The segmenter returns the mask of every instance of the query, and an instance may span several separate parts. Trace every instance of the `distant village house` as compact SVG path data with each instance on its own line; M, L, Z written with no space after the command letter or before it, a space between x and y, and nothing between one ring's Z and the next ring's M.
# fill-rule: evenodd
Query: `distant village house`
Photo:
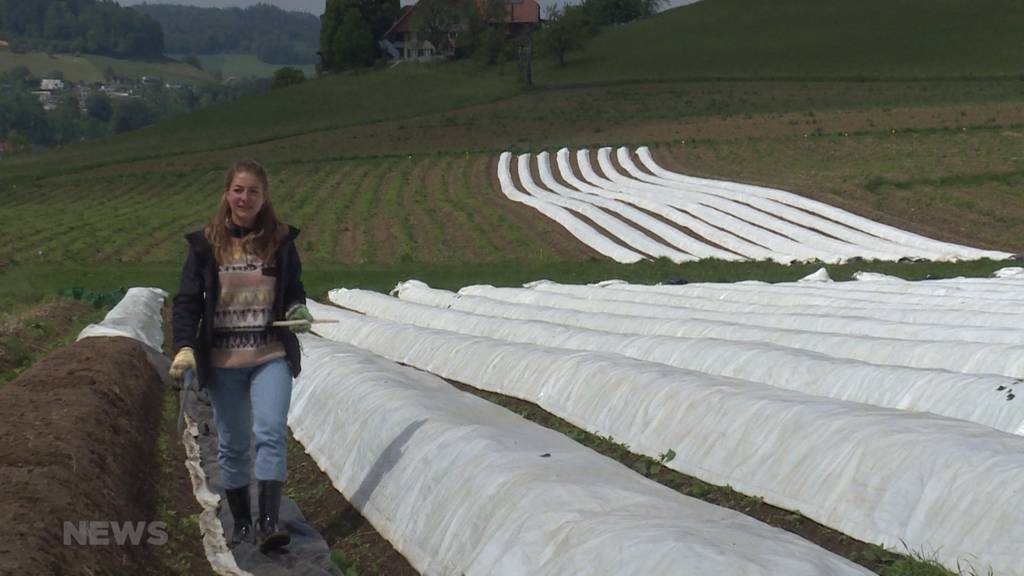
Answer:
M47 91L56 91L63 90L65 86L63 80L59 79L42 79L40 82L40 90Z
M394 60L428 60L438 57L453 57L458 41L459 34L465 31L465 24L461 22L453 25L453 29L448 31L445 46L435 46L430 40L423 38L416 28L416 4L402 7L401 15L384 35L384 39L381 44L383 49ZM541 20L540 6L536 0L505 0L505 9L502 17L488 22L491 26L503 30L506 37L517 37L539 27ZM483 2L478 0L477 5L480 10L484 10Z

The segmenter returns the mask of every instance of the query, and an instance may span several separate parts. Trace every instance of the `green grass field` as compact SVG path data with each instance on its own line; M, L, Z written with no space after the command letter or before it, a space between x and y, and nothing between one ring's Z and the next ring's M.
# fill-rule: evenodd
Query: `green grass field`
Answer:
M60 72L66 80L77 82L103 82L103 72L86 58L69 55L50 55L43 53L31 53L17 54L3 49L0 53L0 72L7 72L19 66L26 66L36 77L48 77L55 71Z
M6 50L0 52L0 71L7 71L18 66L26 66L35 77L45 77L58 70L66 80L76 82L104 82L105 72L108 68L118 77L139 78L143 76L156 76L167 82L191 84L214 82L212 75L177 61L170 60L159 62L152 62L116 59L97 55L87 55L79 56L60 54L31 53L17 54Z
M565 69L547 65L538 74L544 81L558 84L691 78L829 79L842 78L949 78L1024 77L1024 36L1019 32L1024 26L1024 4L1016 0L862 0L855 2L836 0L706 0L667 11L657 17L616 27L596 39L585 53L571 56Z

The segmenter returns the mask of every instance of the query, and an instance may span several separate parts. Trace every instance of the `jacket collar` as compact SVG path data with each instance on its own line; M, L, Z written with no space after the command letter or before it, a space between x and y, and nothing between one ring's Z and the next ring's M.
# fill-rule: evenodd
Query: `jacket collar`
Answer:
M198 250L209 251L212 249L202 229L186 234L185 238L187 242ZM283 247L289 243L294 242L295 238L300 234L301 230L293 226L288 225L288 234L282 239L281 246Z

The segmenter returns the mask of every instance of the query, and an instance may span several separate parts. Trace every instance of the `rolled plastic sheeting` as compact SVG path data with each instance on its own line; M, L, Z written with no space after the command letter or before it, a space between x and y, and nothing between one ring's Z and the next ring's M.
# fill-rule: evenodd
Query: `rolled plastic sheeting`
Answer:
M661 202L690 214L721 230L725 230L746 240L770 250L773 255L771 259L782 261L793 258L807 261L819 259L820 254L811 248L792 239L746 220L729 211L729 207L704 196L683 198L670 194L666 194L664 190L637 183L615 182L599 175L593 168L586 150L579 150L577 154L577 161L583 180L590 184L618 192L627 197L639 197ZM835 256L823 260L838 263L846 259L841 256ZM707 239L716 242L716 236ZM741 211L746 216L752 215L745 211ZM706 200L711 205L706 205L702 200Z
M627 443L633 451L655 457L671 448L678 455L665 465L712 483L727 485L813 519L861 540L918 551L951 567L968 561L977 568L1011 576L1024 575L1024 557L1018 552L1024 533L1020 495L1024 489L1024 439L970 423L923 413L903 412L802 394L738 380L710 376L613 355L516 344L393 323L310 303L314 315L340 320L319 329L327 337L352 344L402 363L480 388L528 400L589 431ZM335 411L336 402L324 406Z
M564 326L547 322L496 318L402 301L373 291L337 289L329 291L329 298L334 304L372 316L403 323L508 341L579 350L607 352L708 374L736 378L815 395L905 410L923 411L978 423L1009 433L1024 434L1024 402L1006 402L1006 390L1015 389L1019 381L1005 376L962 374L952 372L877 365L759 342L738 342L708 338L626 335Z
M526 194L517 189L512 179L510 170L511 154L506 152L500 156L498 174L500 186L503 194L511 200L530 206L561 225L574 236L582 242L602 254L618 262L625 263L634 263L644 259L643 255L618 244L611 240L564 208Z
M1024 308L1024 301L977 297L971 292L964 291L961 296L925 296L869 291L838 291L825 287L801 285L776 286L715 283L698 283L683 285L644 285L623 283L601 285L597 287L648 293L668 294L685 302L693 298L767 305L779 307L790 306L820 306L880 309L898 308L904 310L973 310L991 313L1017 313Z
M744 260L743 256L706 244L628 203L592 188L578 191L565 186L555 178L551 169L550 156L546 151L537 155L538 172L542 183L555 194L586 202L615 213L656 235L672 246L689 255L689 259L707 258L712 257L727 260ZM661 205L653 206L652 203L644 208L662 216L667 206Z
M1014 254L998 251L982 250L935 240L874 221L808 198L780 190L757 186L687 176L666 170L655 161L648 147L644 146L637 149L637 154L642 164L655 175L666 179L684 183L714 183L728 186L740 191L770 199L796 207L897 244L939 253L945 255L935 259L947 260L991 258L997 260L1011 258Z
M665 257L676 263L697 260L692 255L686 254L652 238L598 207L593 203L574 198L563 196L541 188L533 180L529 154L523 154L518 157L517 164L520 182L529 194L534 197L582 214L624 243L653 257Z
M771 260L786 264L793 262L794 257L777 253L739 237L727 230L719 229L684 211L648 197L634 195L630 196L587 183L579 179L572 170L569 151L561 148L556 155L559 174L570 186L583 192L633 205L656 214L678 226L689 229L704 239L713 239L716 244L738 255L757 260ZM698 243L686 251L706 257L715 257L723 259L732 259L727 253L722 254L716 249L708 253L701 247L707 243L694 237L693 242Z
M945 325L935 324L916 324L908 322L830 314L822 315L793 314L784 310L760 313L745 311L740 313L709 310L691 310L685 307L626 300L605 300L543 290L525 290L517 288L496 288L492 286L466 286L459 291L463 294L471 294L512 301L542 304L596 312L608 312L633 316L672 319L703 320L758 327L897 339L910 339L922 344L932 342L964 342L1019 343L1022 333L1019 328Z
M161 311L167 294L164 290L156 288L133 287L128 290L125 295L106 315L101 323L88 325L79 334L76 340L90 337L111 336L121 336L134 339L144 344L153 350L160 352L163 345L162 316Z
M1004 328L1018 328L1024 324L1024 313L972 311L943 309L885 309L842 306L838 303L830 305L802 305L784 306L730 302L707 298L683 299L671 295L633 292L610 287L598 288L589 286L569 285L546 282L533 285L531 290L571 295L575 297L613 302L625 301L685 310L721 312L740 314L772 314L783 313L796 316L838 316L920 324Z
M998 345L976 342L938 341L918 341L902 338L884 338L745 324L747 316L725 315L726 321L696 317L669 317L657 314L657 309L640 305L609 306L608 303L527 290L478 286L465 288L454 297L438 296L437 291L425 290L407 281L396 290L402 299L491 316L544 321L617 333L680 336L695 338L708 337L741 342L769 342L782 346L817 352L831 356L878 364L968 373L997 374L1017 379L1024 373L1024 347L1017 345Z
M304 369L295 384L289 418L293 433L337 487L418 571L428 575L454 575L677 574L681 569L692 573L759 576L792 575L865 575L866 570L790 534L740 514L678 494L564 437L470 394L460 392L437 377L391 363L360 349L303 335ZM324 307L309 302L315 314L322 315ZM332 333L336 329L322 326L316 329Z
M699 191L749 205L766 213L818 232L819 237L824 233L830 237L846 243L846 247L839 245L839 249L844 250L854 247L863 251L861 255L885 260L894 261L903 257L934 258L937 254L894 243L786 204L735 189L730 183L709 181L680 181L667 179L641 171L633 161L628 148L620 147L616 152L617 160L632 179L663 187ZM601 148L598 152L601 165L610 164L611 148ZM817 243L822 249L834 249L834 243L811 237L809 241Z
M797 242L816 254L816 258L825 261L844 261L848 258L857 257L880 260L897 260L899 256L889 252L881 252L863 245L857 245L828 236L816 230L796 224L771 212L764 210L764 206L752 207L741 194L730 194L722 190L712 192L705 187L677 184L673 189L622 174L611 160L610 148L600 148L598 152L598 164L607 179L630 190L642 189L677 197L686 201L697 202L735 216L765 229L774 231ZM798 215L789 215L794 220L807 220ZM590 155L587 150L579 150L578 155Z

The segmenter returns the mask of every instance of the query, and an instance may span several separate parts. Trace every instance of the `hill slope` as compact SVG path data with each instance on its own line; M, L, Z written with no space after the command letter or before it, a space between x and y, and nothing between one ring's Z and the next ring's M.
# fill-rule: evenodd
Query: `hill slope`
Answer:
M576 62L564 69L550 68L551 82L564 83L634 79L702 78L838 78L842 77L897 78L1017 76L1024 72L1024 3L1016 0L810 0L704 0L698 3L669 10L652 19L621 26L598 36L585 53L574 57Z

